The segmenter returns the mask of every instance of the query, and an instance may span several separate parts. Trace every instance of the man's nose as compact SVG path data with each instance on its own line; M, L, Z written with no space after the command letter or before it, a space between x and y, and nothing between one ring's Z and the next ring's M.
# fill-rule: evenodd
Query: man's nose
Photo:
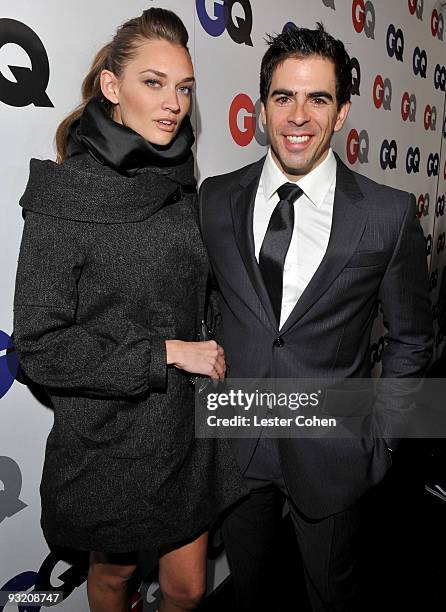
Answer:
M297 100L296 102L290 110L290 113L288 119L292 122L298 125L301 125L305 123L309 120L309 116L308 109L306 102Z

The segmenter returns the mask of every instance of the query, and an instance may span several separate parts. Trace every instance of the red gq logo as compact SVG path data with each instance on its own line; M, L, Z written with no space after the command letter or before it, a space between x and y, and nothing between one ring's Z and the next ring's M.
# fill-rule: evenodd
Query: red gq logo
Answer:
M350 164L352 165L359 161L359 163L368 163L369 144L369 136L366 130L363 130L359 133L354 127L350 132L347 139L347 158Z
M377 75L374 82L373 91L373 100L376 108L378 109L382 107L386 110L391 110L392 88L390 80L387 77L384 81L381 75Z
M261 128L261 122L259 118L260 112L260 99L255 105L250 97L244 93L240 93L232 101L229 111L229 124L230 132L234 141L241 147L248 146L254 138L262 146L267 145L267 139L265 134Z

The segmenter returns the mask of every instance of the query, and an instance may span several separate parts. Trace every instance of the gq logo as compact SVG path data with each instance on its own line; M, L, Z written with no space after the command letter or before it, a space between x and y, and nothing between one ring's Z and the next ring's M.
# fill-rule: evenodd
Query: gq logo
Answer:
M438 63L435 68L434 77L434 83L435 89L438 89L444 92L446 91L446 70L445 66L440 66Z
M416 17L420 20L422 20L424 7L424 0L408 0L409 11L411 15L417 14L416 15Z
M432 154L434 153L430 153L428 158L427 165L427 173L428 177L434 176L438 176L439 170L439 166L440 162L439 155L438 153Z
M402 97L401 108L401 114L404 122L408 120L411 122L415 122L416 118L417 103L415 94L408 95L410 94L405 91Z
M370 143L368 132L366 130L362 130L358 135L357 129L352 129L349 134L347 140L347 158L350 164L352 165L359 161L359 163L368 163L368 158Z
M402 31L400 28L396 29L394 25L390 24L388 28L386 40L387 52L390 58L395 57L395 59L399 61L403 61L404 47L404 36Z
M352 84L351 95L360 95L361 71L359 62L356 57L352 57L351 60Z
M431 16L431 28L432 36L439 39L439 40L443 41L444 33L444 18L442 13L438 14L437 10L434 9Z
M382 143L380 154L380 165L383 170L390 169L395 169L397 164L397 145L395 140L391 140L390 143L386 138Z
M88 569L87 564L83 565L80 561L74 566L69 568L61 573L55 570L61 561L55 553L50 552L43 562L38 572L30 571L24 572L15 576L2 586L2 590L35 592L44 591L53 592L62 591L63 600L67 599L71 593L85 581L87 577ZM34 604L34 606L18 606L19 612L40 612L43 606ZM59 582L57 586L51 583L56 577ZM0 604L0 612L5 608Z
M238 44L244 44L248 46L253 46L251 35L253 24L253 17L252 8L249 0L215 0L207 3L212 5L212 16L208 13L206 0L196 0L196 9L199 20L203 28L210 36L219 37L226 30L233 41ZM233 16L233 10L235 5L240 5L243 10L244 17Z
M31 68L20 66L8 66L17 82L12 82L2 74L0 68L0 100L9 106L24 107L33 104L37 107L54 107L46 92L49 80L50 71L48 57L43 43L34 31L23 23L12 19L2 18L0 22L0 50L4 45L12 43L21 47L29 56L31 63Z
M419 75L423 78L426 78L427 68L427 55L425 50L421 50L417 45L414 50L413 57L413 71L415 75Z
M370 0L365 1L363 0L353 0L352 7L352 19L354 28L357 33L361 33L364 32L367 38L374 39L376 20L375 8Z
M17 463L12 458L4 456L0 456L0 481L3 485L3 489L0 492L0 525L6 518L10 518L25 508L27 504L20 500L20 496L22 488L22 473Z
M445 232L440 233L437 240L437 245L436 252L437 250L437 255L445 249L446 236Z
M425 130L429 130L434 131L436 130L437 114L437 110L435 106L427 105L425 109L424 116L424 124Z
M438 197L436 204L436 208L435 213L437 218L444 215L445 209L445 203L446 199L444 195Z
M417 210L416 215L419 219L423 216L427 216L429 213L430 197L428 193L424 194L421 194L418 199L417 204Z
M429 234L425 237L425 242L426 256L428 256L432 254L432 245L433 241L432 236L433 235Z
M248 94L240 93L232 101L229 112L229 127L233 139L239 146L243 147L249 145L255 137L258 144L265 147L267 143L267 137L261 127L260 114L260 99L254 104Z
M407 174L416 173L420 172L420 151L419 147L409 147L406 156L406 170Z
M0 399L6 394L14 382L18 369L18 361L11 338L4 332L0 330Z
M392 86L390 81L387 77L384 81L381 75L377 75L374 82L373 91L373 100L376 108L378 109L382 107L386 110L391 110L392 90Z

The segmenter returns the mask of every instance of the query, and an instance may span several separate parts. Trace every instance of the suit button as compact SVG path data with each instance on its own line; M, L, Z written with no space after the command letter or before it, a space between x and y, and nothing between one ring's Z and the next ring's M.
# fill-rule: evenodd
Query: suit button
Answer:
M280 348L284 346L284 340L280 336L276 338L273 343L274 346Z

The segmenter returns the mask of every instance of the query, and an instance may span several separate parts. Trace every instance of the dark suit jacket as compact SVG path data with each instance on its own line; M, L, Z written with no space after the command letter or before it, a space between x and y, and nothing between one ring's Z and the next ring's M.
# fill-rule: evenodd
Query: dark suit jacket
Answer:
M370 336L378 299L381 301L388 332L382 362L383 378L421 377L431 358L433 335L423 232L415 215L415 200L413 195L381 185L352 171L337 157L337 176L332 227L327 251L319 267L280 332L255 258L252 222L254 203L264 159L231 173L206 179L200 189L200 205L203 237L220 292L225 352L232 378L327 378L369 377L371 369L369 354ZM284 477L292 497L302 512L311 517L323 517L342 510L354 503L363 492L382 478L391 463L386 441L372 436L363 439L278 439ZM246 469L257 440L233 440L234 451L242 469ZM404 410L407 404L396 404L396 410Z

